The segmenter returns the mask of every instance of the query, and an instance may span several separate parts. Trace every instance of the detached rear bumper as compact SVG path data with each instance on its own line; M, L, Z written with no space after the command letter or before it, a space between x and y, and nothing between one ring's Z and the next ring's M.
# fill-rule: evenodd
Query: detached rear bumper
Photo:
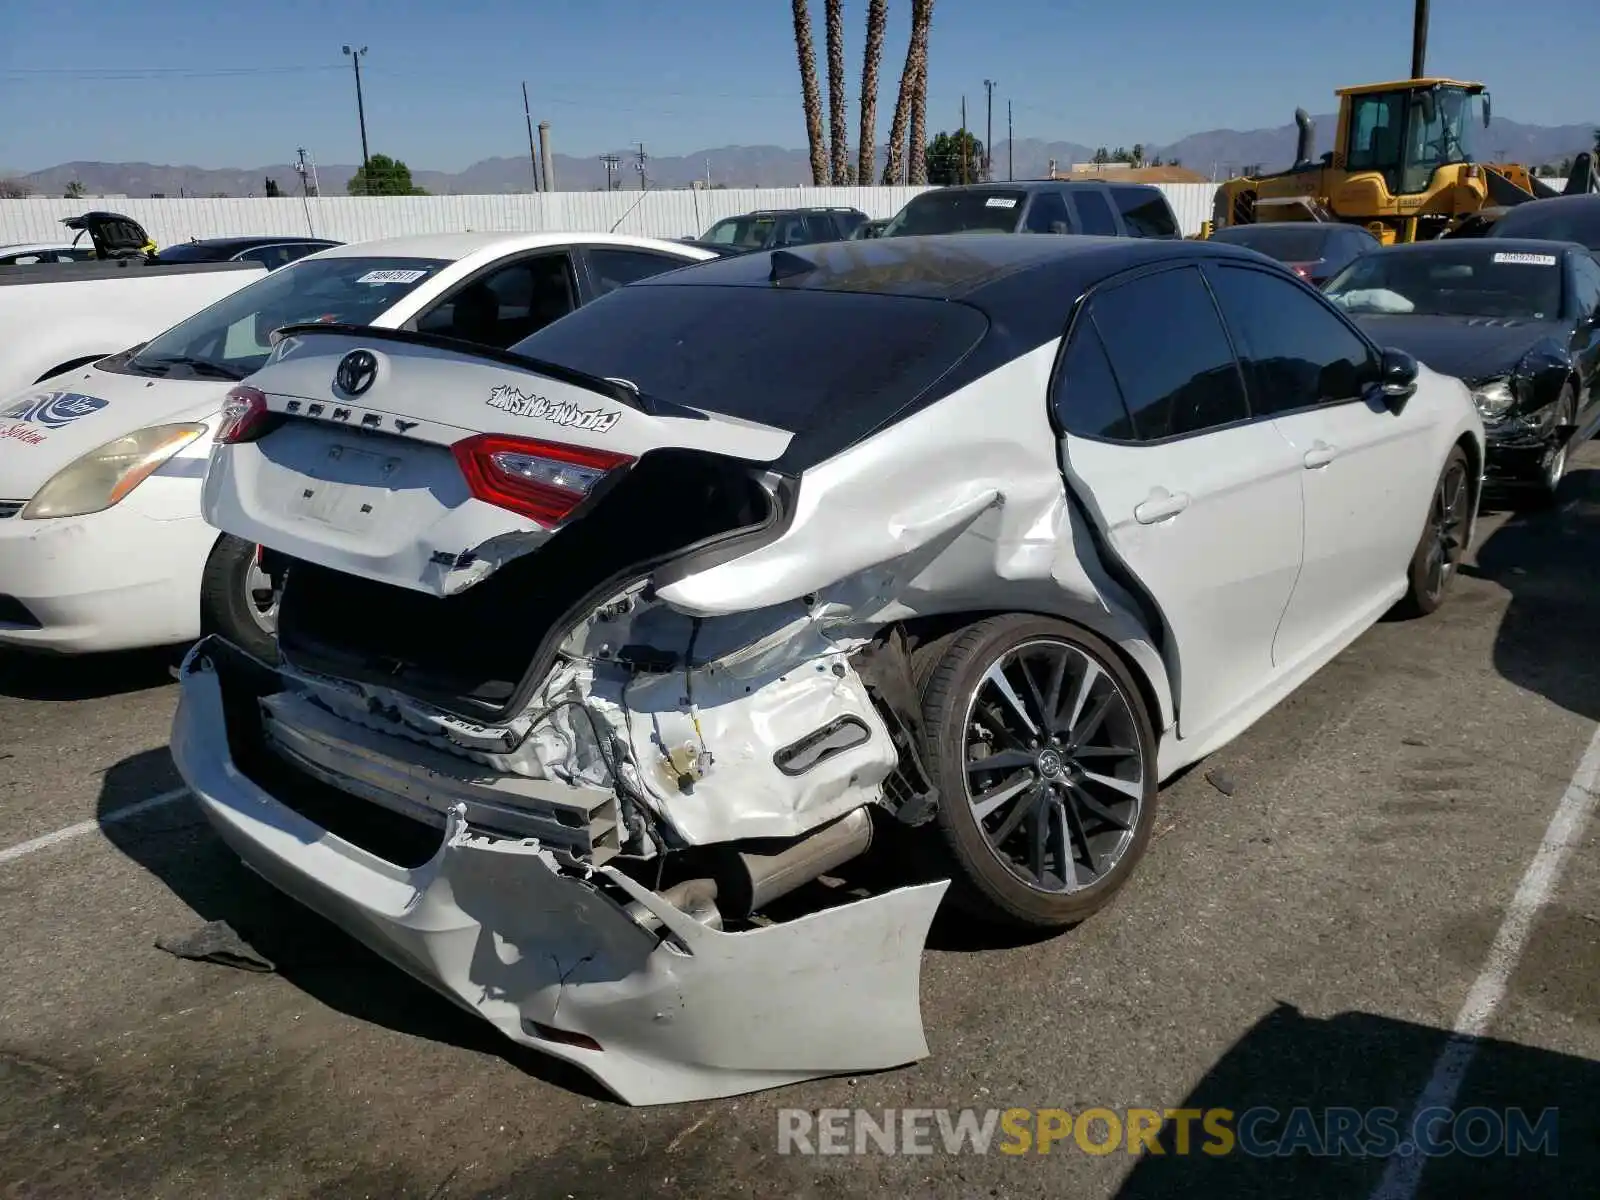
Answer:
M632 1104L674 1102L743 1093L824 1075L902 1065L927 1055L918 1000L921 951L946 881L911 887L751 931L730 933L710 929L609 866L586 874L564 867L533 839L509 839L475 830L454 809L433 859L408 871L330 833L274 798L239 770L229 750L221 682L204 641L185 660L171 748L178 767L214 828L252 869L406 971L496 1025L508 1037L574 1064ZM647 931L598 886L603 880L657 915L663 934Z

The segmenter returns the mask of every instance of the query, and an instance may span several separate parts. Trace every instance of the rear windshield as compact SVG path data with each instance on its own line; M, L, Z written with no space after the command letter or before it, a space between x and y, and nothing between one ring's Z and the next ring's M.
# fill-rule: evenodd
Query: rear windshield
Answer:
M1552 247L1553 253L1500 250L1492 238L1436 243L1418 251L1376 252L1358 259L1326 285L1325 293L1331 301L1354 314L1401 314L1533 319L1553 319L1561 314L1562 274L1560 247Z
M514 345L511 350L601 377L626 379L648 397L733 416L796 433L786 462L821 460L891 420L969 353L988 329L986 316L961 303L899 296L744 286L656 285L646 283L614 291Z
M1576 242L1594 250L1600 250L1600 199L1591 202L1576 204L1534 202L1515 208L1499 219L1488 234L1489 238L1512 237Z
M1015 232L1028 194L1018 189L931 190L914 198L891 220L880 236L911 236L974 232Z
M307 258L264 276L156 337L128 359L108 361L107 368L166 377L241 379L263 366L270 352L269 336L274 329L299 322L326 322L366 325L448 264L448 260L392 257Z
M1247 247L1283 262L1304 263L1319 261L1326 253L1330 234L1327 230L1311 225L1284 223L1237 226L1215 231L1211 240Z

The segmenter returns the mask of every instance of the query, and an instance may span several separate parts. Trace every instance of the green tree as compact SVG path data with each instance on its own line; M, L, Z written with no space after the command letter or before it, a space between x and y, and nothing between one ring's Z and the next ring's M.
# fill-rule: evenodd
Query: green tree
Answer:
M1133 147L1129 161L1135 167L1140 167L1144 165L1144 148L1142 144L1136 143Z
M86 193L86 186L80 181L74 178L66 186L64 190L64 197L70 199L78 199L84 197Z
M347 190L350 195L398 196L426 195L427 191L413 184L410 168L403 162L383 154L372 154L366 167L358 168L347 184Z
M270 177L265 177L264 183L265 183L264 193L266 197L273 198L280 197L282 193L276 181Z
M1110 156L1106 148L1103 146L1097 149L1092 157L1092 163L1098 165L1102 165L1112 161Z
M927 145L925 155L927 182L936 185L947 185L978 181L983 157L983 144L969 131L962 129L953 134L940 131Z

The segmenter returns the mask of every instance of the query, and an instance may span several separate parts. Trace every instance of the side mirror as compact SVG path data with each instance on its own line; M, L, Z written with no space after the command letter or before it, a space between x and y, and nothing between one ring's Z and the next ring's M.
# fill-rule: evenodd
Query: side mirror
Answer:
M1381 354L1377 391L1382 402L1392 413L1399 414L1416 391L1419 368L1417 360L1407 352L1393 348L1384 348Z
M1491 120L1491 96L1486 90L1482 95L1482 124L1485 129L1489 128Z

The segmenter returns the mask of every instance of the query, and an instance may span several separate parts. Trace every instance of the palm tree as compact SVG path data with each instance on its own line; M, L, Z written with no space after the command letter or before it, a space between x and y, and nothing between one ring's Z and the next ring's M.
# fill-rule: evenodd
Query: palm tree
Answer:
M911 33L890 132L883 181L891 185L927 177L924 157L925 125L916 136L907 162L907 131L912 121L916 98L920 95L925 99L925 68L927 53L927 32L932 13L933 0L912 0Z
M830 115L831 181L835 186L848 183L848 149L847 104L844 55L844 29L842 0L825 0L825 15Z
M911 44L908 53L908 61L914 60L916 72L910 115L910 183L919 185L928 183L925 149L927 143L926 124L926 106L928 71L928 43L934 0L913 0Z
M821 186L828 180L828 159L824 140L822 106L816 68L813 41L807 0L792 0L795 38L809 144L810 162L814 185Z
M875 155L875 128L880 66L887 21L887 0L870 0L869 4L860 100L860 124L857 179L862 185L869 185L874 177Z

